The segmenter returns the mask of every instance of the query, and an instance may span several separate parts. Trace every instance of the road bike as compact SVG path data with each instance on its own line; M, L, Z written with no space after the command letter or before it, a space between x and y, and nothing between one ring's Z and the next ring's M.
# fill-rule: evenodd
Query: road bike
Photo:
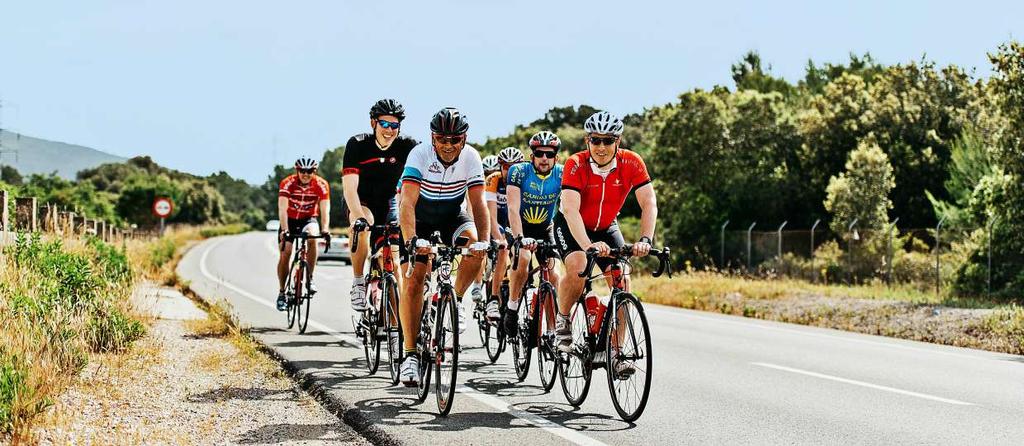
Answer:
M381 342L386 343L387 363L392 385L399 383L399 372L402 354L401 348L403 340L398 309L398 298L399 294L393 255L398 252L401 241L399 226L389 223L375 226L357 225L353 228L352 251L358 250L359 232L368 230L374 237L369 270L365 276L365 280L368 306L354 322L356 336L362 341L369 374L375 374L379 368L380 358ZM396 338L398 342L391 342L392 337Z
M490 321L486 315L486 305L490 297L497 257L500 252L496 241L492 240L486 255L486 264L484 268L482 287L488 297L479 302L475 302L473 313L473 317L476 321L481 341L490 362L494 364L506 348L506 338L503 326L499 321ZM499 307L499 312L503 315L506 308L509 291L509 284L507 272L500 286Z
M525 380L528 374L533 349L537 346L537 363L543 389L547 393L553 388L559 367L554 342L554 326L556 313L557 295L556 289L550 280L552 270L549 260L558 258L557 244L541 240L536 242L534 259L538 265L529 270L527 279L524 284L518 311L518 328L516 336L511 336L508 342L512 345L513 363L517 378L521 382ZM518 239L514 245L512 268L518 268L521 245ZM534 275L538 276L539 283L533 287Z
M617 413L624 421L633 422L641 416L648 400L651 385L653 355L649 325L642 304L636 296L624 290L624 270L628 274L633 246L612 249L609 256L614 261L607 272L591 275L598 256L597 251L592 248L587 251L587 264L579 276L587 279L586 287L572 307L570 314L572 337L571 353L560 355L561 381L566 400L575 407L581 405L588 394L593 368L606 368L607 381L612 401ZM659 265L653 276L658 277L667 271L671 278L670 252L668 247L658 250L651 250L650 255L659 259ZM611 278L611 292L606 304L592 290L592 280Z
M325 251L330 247L329 235L325 234L313 236L304 232L297 234L285 233L284 241L293 243L293 257L290 264L289 273L286 277L286 308L287 328L291 329L297 322L300 334L305 333L308 322L310 307L310 300L313 293L309 286L311 277L307 258L307 241L314 239L324 239L328 241Z
M452 280L453 267L456 256L469 254L471 249L458 247L467 244L468 238L459 236L455 241L456 248L442 244L439 232L435 232L431 237L429 252L432 257L432 268L435 272L435 285L430 288L435 291L423 300L420 327L415 346L419 361L419 373L421 378L418 385L417 402L423 402L428 396L432 373L434 381L438 409L441 416L446 416L451 410L455 394L459 352L459 338L457 305L462 304L456 300ZM409 278L414 267L409 266L407 276Z

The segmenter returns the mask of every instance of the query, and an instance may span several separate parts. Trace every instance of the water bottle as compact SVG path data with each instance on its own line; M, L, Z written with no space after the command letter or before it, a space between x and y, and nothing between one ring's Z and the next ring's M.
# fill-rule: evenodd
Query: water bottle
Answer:
M366 290L367 290L369 299L368 300L369 307L374 309L378 308L379 291L378 287L379 283L379 279L375 278L371 278L366 284Z
M585 302L586 314L589 330L591 334L597 334L600 330L606 308L606 305L602 303L600 298L592 291L586 295L584 302Z

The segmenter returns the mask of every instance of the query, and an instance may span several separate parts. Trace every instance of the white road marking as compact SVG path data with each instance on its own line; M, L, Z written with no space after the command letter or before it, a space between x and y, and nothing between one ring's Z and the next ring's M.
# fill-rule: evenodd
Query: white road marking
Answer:
M884 391L915 397L949 404L965 406L972 406L976 404L958 400L945 398L886 386L880 385L829 375L789 367L767 363L757 362L753 362L752 365L814 377Z
M814 332L781 326L771 325L771 323L780 324L786 324L781 322L759 319L755 319L766 323L747 322L742 319L732 320L740 316L731 316L733 318L705 316L689 313L696 310L689 310L677 308L653 308L653 306L645 306L645 310L649 313L661 314L671 316L683 316L713 322L729 324L751 328L769 330L790 333L804 336L886 347L898 349L937 354L976 360L1001 360L1000 357L1007 357L1020 358L1020 356L983 351L978 355L973 355L942 350L905 345L897 342L915 342L892 337L893 342L887 342ZM853 332L846 332L854 335L871 336ZM822 328L807 326L811 328Z
M504 412L529 424L578 445L595 446L609 446L604 443L573 430L551 421L539 415L513 408L510 404L499 398L479 392L460 383L456 388L457 393L465 395L497 410ZM247 291L225 280L219 278L211 274L207 266L207 260L210 253L225 240L221 239L211 243L200 257L199 268L202 275L208 279L225 287L253 301L276 311L276 303ZM309 325L339 340L358 345L361 341L354 337L339 332L311 318L309 321Z

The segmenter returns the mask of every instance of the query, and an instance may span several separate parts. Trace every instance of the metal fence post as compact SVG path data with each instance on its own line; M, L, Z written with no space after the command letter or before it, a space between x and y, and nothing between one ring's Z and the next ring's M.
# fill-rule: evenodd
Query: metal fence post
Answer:
M939 296L941 291L941 279L940 264L941 242L941 228L946 218L944 215L938 223L936 227L935 240L936 243L935 248L936 281L936 296Z
M855 232L855 226L858 222L860 218L854 218L852 222L848 226L847 230L848 240L848 251L849 249L848 258L848 280L852 285L854 281L855 255L855 248L854 239L858 237Z
M751 233L756 224L756 221L749 226L747 233L747 238L746 240L747 244L746 249L747 247L747 272L749 273L751 266Z
M892 223L889 228L888 234L887 247L888 260L887 283L891 286L893 279L893 265L894 259L893 236L894 230L895 230L900 219L898 216Z
M731 220L728 220L722 224L720 230L720 264L719 268L724 269L726 265L725 260L725 230Z
M814 241L816 228L822 220L816 219L811 229L810 240L810 250L811 268L812 282L817 283L818 279L818 275L816 270L815 261L815 245Z
M782 232L783 228L788 224L788 220L782 223L779 227L777 231L777 259L778 273L782 275L782 264L783 266L782 257Z

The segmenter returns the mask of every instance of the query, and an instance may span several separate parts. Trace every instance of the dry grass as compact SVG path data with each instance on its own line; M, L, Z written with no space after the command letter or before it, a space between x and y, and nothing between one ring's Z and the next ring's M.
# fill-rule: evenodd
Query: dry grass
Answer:
M283 372L275 361L263 352L263 348L250 334L247 327L243 326L235 314L230 303L223 299L214 300L212 304L200 298L187 288L182 291L199 304L207 314L207 319L185 321L185 328L195 336L225 338L241 353L238 358L234 358L229 361L215 355L203 358L203 366L212 371L216 367L234 368L239 365L246 367L264 371L267 375L278 376L283 376ZM234 362L235 359L242 362Z

